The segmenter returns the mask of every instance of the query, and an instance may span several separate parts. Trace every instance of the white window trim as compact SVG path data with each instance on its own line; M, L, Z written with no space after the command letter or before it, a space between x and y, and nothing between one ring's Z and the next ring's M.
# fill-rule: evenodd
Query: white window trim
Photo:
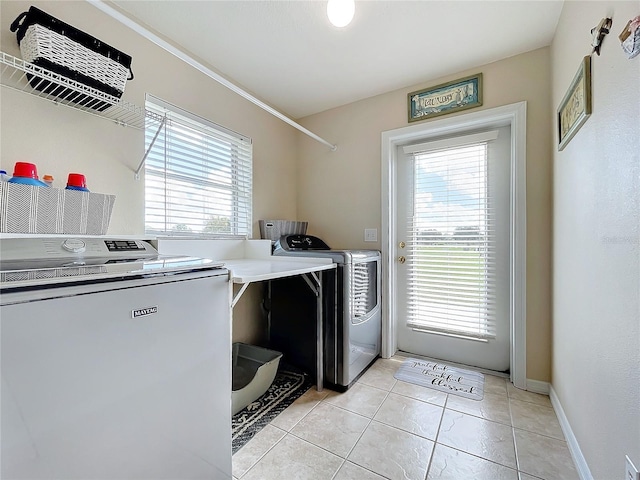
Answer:
M510 379L516 387L526 389L526 101L513 104L419 124L388 131L382 133L381 157L382 179L382 294L387 301L383 303L382 356L388 358L397 351L396 326L396 305L391 293L396 282L396 263L393 255L398 240L393 226L396 222L395 214L397 150L399 146L427 140L432 137L455 134L477 128L511 125L511 176L510 207L512 227L510 238L511 257L510 262L511 276L510 291Z

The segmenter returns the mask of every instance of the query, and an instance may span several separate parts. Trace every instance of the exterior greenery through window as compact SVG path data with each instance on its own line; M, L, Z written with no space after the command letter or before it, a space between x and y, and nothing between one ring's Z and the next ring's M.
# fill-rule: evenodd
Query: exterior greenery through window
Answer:
M145 163L145 229L146 233L201 236L247 237L251 235L252 211L252 146L250 138L231 131L149 95L146 104L147 109L166 117L166 122L158 133L158 122L148 120L145 130L145 150L149 148L157 132L157 138L150 150Z
M409 299L407 324L414 328L479 338L490 338L494 336L495 314L495 252L493 211L488 193L487 158L487 144L480 144L434 151L414 155L414 197L413 214L409 224Z

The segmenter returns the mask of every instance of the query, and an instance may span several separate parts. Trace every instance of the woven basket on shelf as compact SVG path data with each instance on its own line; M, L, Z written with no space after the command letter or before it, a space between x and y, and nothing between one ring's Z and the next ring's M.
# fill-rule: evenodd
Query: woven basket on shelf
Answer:
M58 19L35 7L31 6L28 12L23 12L11 25L10 30L15 31L23 60L70 79L107 95L100 95L101 101L81 92L87 89L76 90L61 87L55 83L37 76L28 74L29 82L33 88L63 100L70 101L92 109L101 111L118 102L124 91L127 80L133 79L131 68L131 57L96 38Z
M129 70L119 63L89 49L65 36L59 34L40 25L32 25L27 30L20 44L20 49L23 60L33 63L38 59L45 59L52 63L64 66L70 70L91 78L116 90L121 96L124 91L129 75Z

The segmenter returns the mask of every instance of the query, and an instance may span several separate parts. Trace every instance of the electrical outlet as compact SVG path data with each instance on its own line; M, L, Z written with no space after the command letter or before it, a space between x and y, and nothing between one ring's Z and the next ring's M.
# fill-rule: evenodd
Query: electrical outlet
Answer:
M378 233L376 228L368 228L364 230L364 241L367 242L377 242L378 240Z
M626 467L624 480L640 480L640 473L636 468L632 462L628 455L624 458L626 458Z

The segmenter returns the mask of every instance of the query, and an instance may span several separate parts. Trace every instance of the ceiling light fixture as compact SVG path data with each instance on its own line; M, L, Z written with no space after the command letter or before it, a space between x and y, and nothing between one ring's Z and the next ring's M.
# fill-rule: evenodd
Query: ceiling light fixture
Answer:
M355 11L355 0L328 0L327 5L327 15L331 23L335 26L341 28L347 26L353 19Z

